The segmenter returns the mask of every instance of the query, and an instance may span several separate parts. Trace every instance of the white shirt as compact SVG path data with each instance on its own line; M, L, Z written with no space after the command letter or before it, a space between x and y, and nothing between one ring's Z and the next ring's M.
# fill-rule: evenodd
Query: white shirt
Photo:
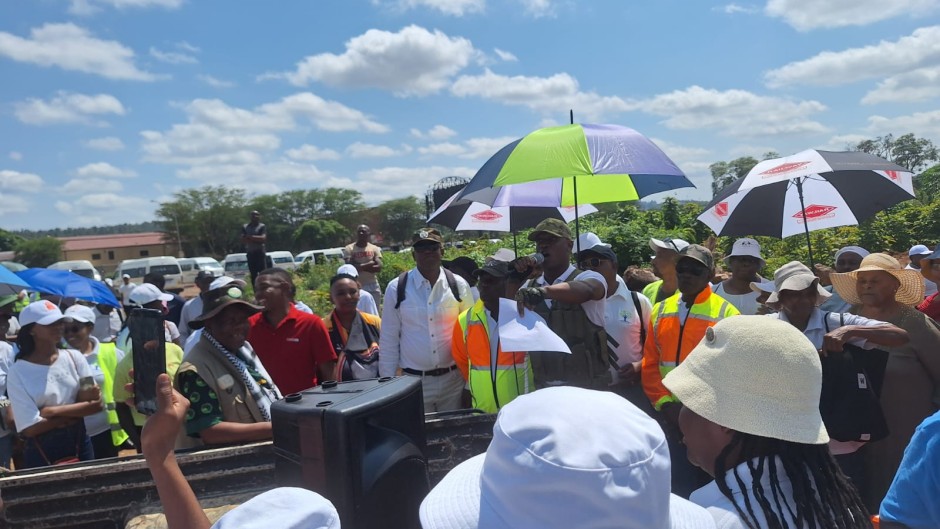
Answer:
M40 411L43 407L75 403L79 387L79 379L93 374L82 354L72 349L60 349L56 361L51 365L42 365L23 360L16 361L11 367L7 379L8 389L17 429L21 431L41 421Z
M377 316L379 316L379 311L373 295L365 289L359 289L360 298L357 306L357 310Z
M600 327L604 327L605 323L606 301L606 296L598 300L590 300L581 304L582 308L591 322ZM592 279L599 281L606 293L607 289L607 285L606 281L600 273L593 271L582 271L573 281L585 281ZM566 279L575 271L575 267L571 264L552 284L553 285L564 283ZM544 274L533 280L533 286L540 287L548 286ZM545 299L546 304L551 308L552 300Z
M448 284L442 267L436 281L433 285L416 268L408 271L405 299L397 310L398 278L393 279L387 286L384 298L380 344L379 371L380 376L394 376L398 367L426 371L454 366L451 348L453 328L459 314L473 306L472 296L468 283L461 277L454 275L461 301L455 299Z
M122 283L118 288L118 290L122 297L122 304L126 306L126 305L130 305L129 297L134 288L138 285L132 282L126 284Z
M191 320L201 315L203 310L203 300L201 294L187 301L181 309L181 313L179 329L181 343L185 343L192 331L188 325Z
M21 327L16 316L9 316L9 328L6 334L7 337L12 337L17 335Z
M747 529L747 526L738 514L733 502L720 491L716 482L713 481L707 485L693 492L690 497L690 501L706 509L716 522L717 529ZM746 512L744 496L747 495L756 517L756 527L764 528L768 527L766 519L753 494L753 479L745 461L733 469L726 472L724 478L736 503ZM776 461L778 482L780 487L779 493L791 507L795 505L792 484L781 462ZM769 469L765 468L760 480L763 490L771 505L775 505L772 494L770 482ZM783 515L789 527L797 527L788 510L783 506ZM737 472L744 485L743 490L739 485L733 473Z
M637 293L641 314L637 315L637 309L630 291L623 280L618 275L616 279L618 287L614 294L607 298L605 310L605 322L604 327L609 337L613 338L619 345L615 346L608 340L608 346L618 355L618 363L620 367L641 360L643 356L643 345L640 341L641 325L645 325L649 333L649 324L652 306L648 298L641 293ZM610 368L614 384L620 379L616 370Z
M760 305L756 300L761 294L757 292L751 292L744 294L730 294L725 291L723 281L713 288L713 292L733 305L743 315L756 315Z
M479 289L475 286L473 286L469 288L471 288L471 292L473 296L473 299L474 303L480 299Z
M98 311L97 307L93 308L96 318L94 323L94 327L91 335L99 340L99 341L108 342L112 340L116 334L113 330L112 317L115 314L116 310L112 310L109 314L104 314Z
M125 326L118 334L115 339L116 347L124 351L132 351L133 349L130 340L130 332L129 327ZM165 337L165 342L172 342L181 336L178 329L174 323L170 321L164 321Z
M0 340L0 397L6 395L7 389L7 379L10 368L14 361L14 353L12 345L4 341ZM12 433L12 430L8 430L0 426L0 437L4 437Z
M99 340L93 336L89 337L93 344L92 352L84 355L96 383L99 387L103 388L105 377L102 369L98 362L99 344ZM93 436L101 433L110 430L110 423L107 415L107 411L103 410L101 412L84 417L85 426L89 436ZM125 355L123 350L115 348L116 363L121 361Z

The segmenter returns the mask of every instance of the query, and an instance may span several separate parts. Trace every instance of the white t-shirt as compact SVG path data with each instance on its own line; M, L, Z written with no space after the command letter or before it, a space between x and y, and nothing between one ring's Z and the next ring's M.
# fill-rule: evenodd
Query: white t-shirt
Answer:
M94 376L83 355L74 349L60 349L56 360L51 366L36 364L24 359L14 362L10 369L7 380L7 390L9 394L17 427L21 431L41 421L40 410L44 407L75 403L79 387L80 377Z
M645 325L649 333L649 324L652 306L648 298L642 294L637 293L640 306L641 314L637 315L637 310L631 293L622 279L618 275L616 279L618 286L617 291L607 298L604 327L609 337L617 342L617 346L608 340L608 346L618 355L618 364L621 368L629 363L641 360L643 356L643 345L640 341L641 331L641 325ZM613 383L620 381L616 370L610 368Z
M4 341L0 341L0 397L6 394L7 388L7 379L9 370L14 361L14 353L12 345ZM4 429L0 424L0 437L4 437L12 433L12 430ZM4 413L1 409L0 413Z
M729 302L737 308L741 315L756 315L760 306L757 300L760 295L758 292L751 292L744 294L730 294L725 291L723 281L713 288L713 292Z
M181 342L185 343L192 330L189 326L189 322L201 315L203 310L203 300L201 294L185 302L181 310L180 324L178 328L180 335Z
M97 435L105 431L110 430L110 423L107 415L107 411L103 410L93 415L89 415L84 418L87 434L91 436ZM92 352L88 354L84 355L96 383L99 387L103 388L105 377L100 365L98 364L99 342L93 335L90 339L94 345ZM126 354L120 349L116 349L116 363L121 361Z
M581 306L590 321L600 327L604 327L605 323L606 303L606 296L598 300L590 300L581 304ZM607 288L607 282L600 273L593 271L582 271L573 281L585 281L592 279L599 281L606 292ZM554 285L562 283L575 271L574 265L570 265L552 284ZM533 280L533 285L537 287L542 287L547 285L544 274ZM551 308L552 300L545 299L546 304Z
M21 327L16 316L9 316L9 328L6 334L7 337L12 337L17 335Z
M357 306L357 310L377 316L379 316L379 311L374 297L371 293L364 289L359 289L360 298Z
M130 344L129 327L124 327L118 334L114 341L117 347L118 348L124 351L132 351L132 345ZM165 342L172 342L181 336L176 325L170 321L164 321L165 337Z
M122 283L118 288L118 290L122 297L122 304L126 306L126 305L130 305L129 297L134 288L139 285L132 282L126 284Z

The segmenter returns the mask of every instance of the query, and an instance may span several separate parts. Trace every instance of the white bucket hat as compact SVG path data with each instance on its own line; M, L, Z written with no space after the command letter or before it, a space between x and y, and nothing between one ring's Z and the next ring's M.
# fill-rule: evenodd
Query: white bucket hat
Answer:
M758 292L763 291L771 293L766 302L770 304L779 302L779 294L780 290L801 291L811 287L815 284L817 293L816 305L819 305L831 297L830 293L820 286L817 278L808 267L797 261L792 261L782 266L775 272L771 290L766 290L766 283L751 282L751 289Z
M664 434L657 422L616 394L569 387L551 387L518 397L500 410L487 452L463 462L446 475L420 505L420 518L423 529L570 529L588 527L593 529L712 528L715 523L707 511L671 493L670 457Z
M728 264L731 257L740 256L746 256L758 259L761 267L765 266L766 262L760 254L761 248L759 242L752 238L740 238L734 242L731 253L726 256L723 260L725 264Z
M713 423L744 433L804 444L824 444L830 441L819 411L822 376L821 363L816 348L796 327L780 320L763 316L737 316L722 320L707 330L705 337L691 352L686 360L663 378L663 383L687 408Z
M651 238L649 244L650 248L655 252L659 248L676 251L677 253L691 244L684 240L676 238L669 238L661 239Z
M47 325L51 325L62 320L71 321L70 317L63 315L59 307L47 300L42 300L29 303L21 312L18 319L21 326L25 326L30 324Z
M64 315L69 317L81 323L90 323L94 324L96 320L96 316L93 310L89 307L82 305L76 304L69 307L65 310Z
M924 298L925 287L920 271L911 269L904 269L896 259L884 253L875 253L864 257L859 268L853 272L829 274L833 287L843 300L852 305L862 304L856 289L857 273L869 271L882 271L891 274L899 281L900 285L895 294L895 298L898 303L909 306L921 303Z
M156 286L148 283L143 283L132 290L129 296L129 300L132 305L137 305L142 306L157 300L164 301L169 301L173 299L172 295L161 292Z
M330 501L316 493L305 489L290 487L281 487L262 493L225 514L210 529L243 529L249 527L264 526L281 529L340 529L340 521L337 511Z

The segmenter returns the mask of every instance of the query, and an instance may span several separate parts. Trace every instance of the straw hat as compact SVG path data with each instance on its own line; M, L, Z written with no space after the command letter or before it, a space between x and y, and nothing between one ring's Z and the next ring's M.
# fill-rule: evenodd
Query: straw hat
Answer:
M845 273L834 273L830 275L833 287L840 296L848 303L854 305L862 304L856 289L857 273L868 271L882 271L891 274L899 281L900 285L895 295L895 299L898 303L909 306L921 303L924 298L925 285L918 270L904 269L896 259L884 253L874 253L863 258L859 269Z
M756 292L772 292L765 303L779 303L779 292L783 290L800 291L807 289L815 285L817 294L816 305L819 305L831 297L830 293L820 286L817 278L808 267L797 261L790 261L775 271L771 290L766 290L766 282L751 282L751 289Z
M825 444L830 440L819 411L822 376L821 362L816 348L796 327L780 320L763 316L734 316L720 321L706 331L706 337L691 351L686 360L663 378L663 383L687 408L711 422L743 433L804 444Z

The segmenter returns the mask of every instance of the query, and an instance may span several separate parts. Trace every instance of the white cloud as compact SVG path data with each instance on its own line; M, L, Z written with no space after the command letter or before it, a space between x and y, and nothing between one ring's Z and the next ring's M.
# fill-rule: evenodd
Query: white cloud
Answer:
M0 217L5 216L14 216L23 213L28 213L32 208L31 202L24 197L15 195L11 195L0 192ZM15 219L9 219L12 221Z
M166 51L162 51L154 47L150 47L149 52L151 56L159 61L170 64L196 64L200 61L195 56L180 52Z
M824 144L819 147L820 150L829 150L838 151L849 150L860 142L871 139L873 136L860 134L841 134L833 136Z
M204 75L202 74L197 76L197 79L215 88L230 88L235 86L235 83L230 81L219 79L213 76L209 75Z
M17 161L21 161L23 158L23 154L17 151L13 151L9 152L8 157L12 160Z
M487 69L484 74L473 76L462 76L455 81L451 88L453 94L460 97L474 96L497 101L509 105L523 106L544 114L558 113L560 109L574 109L579 117L592 120L631 110L631 105L617 96L602 96L594 92L584 92L580 90L578 81L567 73L559 73L550 77L506 76L496 74Z
M261 78L284 78L294 85L305 86L314 81L337 87L374 88L390 91L400 96L425 95L439 91L450 83L452 77L469 64L470 60L480 55L468 39L460 37L451 37L438 30L432 32L412 24L396 33L372 29L346 42L346 52L340 55L324 53L307 57L298 63L295 71L262 75Z
M276 135L266 132L225 131L202 123L175 124L170 130L165 132L149 131L141 131L144 160L153 163L191 165L202 165L244 163L258 163L261 159L260 153L274 151L280 147L280 140Z
M499 49L494 47L494 52L502 61L507 62L517 62L518 58L510 52Z
M179 42L175 43L175 47L184 51L191 53L198 53L202 50L198 47L193 45L188 42L184 41Z
M310 187L315 186L352 188L356 185L348 179L338 178L327 171L323 171L311 164L306 164L283 160L270 162L258 161L250 163L237 163L196 166L176 171L177 176L186 180L195 180L202 184L217 184L242 188L253 193L275 193L288 189L295 189L299 186Z
M797 101L780 97L760 96L744 90L731 90L721 91L694 86L685 89L658 95L650 99L636 102L634 109L665 117L663 124L669 128L682 130L715 129L721 133L734 136L754 137L793 134L809 134L826 132L828 128L810 117L827 109L824 105L816 101Z
M821 28L832 28L850 26L862 26L904 15L912 18L930 13L937 10L939 3L935 0L893 0L886 2L879 0L854 0L832 1L806 0L768 0L764 11L770 16L784 19L790 25L801 32Z
M400 148L396 149L390 146L370 144L360 142L356 142L349 145L345 150L346 154L353 158L376 158L400 156L410 153L413 148L406 144L402 144Z
M520 2L523 6L526 14L536 18L556 16L555 7L551 0L520 0Z
M446 15L459 17L469 14L480 13L485 10L486 0L396 0L393 2L383 2L380 0L372 0L373 5L390 4L394 7L400 10L421 9L431 9Z
M436 156L457 157L464 159L484 160L489 158L502 148L518 138L506 136L507 137L481 138L471 138L460 144L449 142L442 142L418 148L418 152L423 156L427 157Z
M297 148L287 150L285 154L292 160L303 161L330 160L336 160L341 158L340 153L332 149L322 149L313 145L305 144Z
M183 4L184 0L70 0L69 14L82 16L94 14L105 7L109 7L121 10L133 8L145 8L156 7L168 9L177 9Z
M116 151L123 150L125 147L124 143L117 137L101 137L103 138L98 138L87 140L84 144L87 148L104 151Z
M466 150L462 145L446 142L444 143L438 143L418 148L418 152L422 155L427 156L446 156L451 157L464 154Z
M68 194L78 194L99 192L105 190L112 192L119 192L123 190L123 184L118 180L111 180L106 178L90 177L82 177L69 180L62 188L62 192Z
M889 77L880 82L876 88L868 92L862 99L863 104L889 103L896 102L901 103L928 100L940 96L940 66L928 67Z
M119 100L113 96L106 94L91 95L63 92L59 92L55 97L47 101L35 98L31 98L14 104L14 114L21 122L32 125L44 125L66 123L84 123L88 124L97 123L94 117L105 115L125 115L125 109Z
M790 63L766 73L764 77L768 86L775 87L790 85L811 85L834 86L846 84L866 79L879 78L906 73L918 68L940 65L940 25L916 29L912 34L892 42L882 41L877 44L858 48L851 48L840 52L826 51L808 59Z
M897 116L892 118L876 115L868 118L869 123L867 130L871 132L873 136L882 136L889 133L900 134L912 133L919 137L930 139L936 143L940 141L940 110L934 110L923 112L919 112L908 115Z
M0 32L0 56L6 56L18 62L29 63L47 67L54 66L67 70L93 74L111 79L145 81L153 81L159 79L157 75L138 69L134 63L135 55L131 49L116 41L97 39L88 30L70 23L55 24L50 23L31 29L29 38L25 38L6 32Z
M734 3L733 3L713 8L713 11L721 12L728 15L741 14L754 14L762 12L760 8L752 5L743 6Z
M105 225L152 220L154 207L149 198L135 197L125 193L119 194L112 192L87 193L68 201L57 201L54 205L55 209L69 217L67 221L68 226L82 226Z
M449 176L458 176L470 178L476 173L476 168L461 166L430 166L426 167L387 167L364 170L357 173L357 181L362 182L368 182L371 190L363 195L369 204L376 204L392 199L410 195L423 195L429 186L440 179Z
M132 170L118 168L106 162L98 162L85 165L75 170L76 175L83 178L125 178L136 177L136 173Z
M5 191L32 192L39 192L43 184L43 180L39 175L11 170L0 170L0 190Z
M450 128L443 125L436 125L425 132L415 128L410 129L409 133L415 138L422 139L443 140L457 135L457 132Z

